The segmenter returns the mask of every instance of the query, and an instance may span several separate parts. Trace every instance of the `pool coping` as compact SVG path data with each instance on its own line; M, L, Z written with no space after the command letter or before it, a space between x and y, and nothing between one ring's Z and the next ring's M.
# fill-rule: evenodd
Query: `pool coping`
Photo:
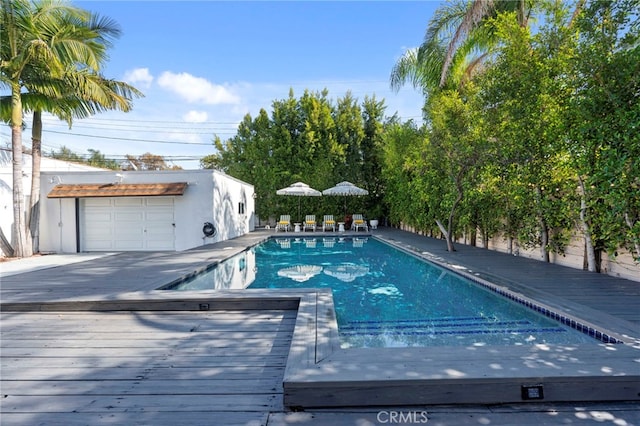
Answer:
M604 343L630 344L635 343L640 343L640 338L625 333L634 332L633 325L624 323L614 318L608 318L609 323L614 322L622 332L616 332L611 328L596 324L571 313L572 310L584 310L584 306L570 308L567 304L549 303L542 302L533 297L527 296L521 292L504 286L493 283L490 279L483 278L482 274L473 271L463 266L453 264L445 261L441 258L425 251L420 251L413 247L380 237L375 237L380 241L408 254L431 263L449 272L463 277L488 290L564 325ZM538 299L543 295L539 294Z
M640 401L640 346L624 344L510 346L410 348L340 349L331 290L252 289L248 290L170 291L155 290L117 294L99 298L82 297L56 301L2 304L3 312L37 311L180 310L199 311L246 309L298 309L283 380L283 404L292 409L299 408L365 406L464 404L500 404L516 402ZM542 398L523 399L524 392L530 390Z
M560 345L403 348L340 348L331 291L317 291L314 305L312 298L301 299L291 350L284 377L284 405L291 407L334 407L357 406L502 403L640 400L640 345L634 340L572 315L559 311L558 307L536 302L537 306L599 330L604 330L627 344L607 343ZM527 297L492 283L467 271L453 270L484 285L526 301ZM377 238L415 256L411 249ZM431 261L426 252L417 255ZM434 262L439 266L452 270L441 262Z
M542 394L542 398L532 398L533 402L546 402L638 400L640 396L638 362L640 346L634 336L616 332L601 324L613 322L625 331L633 330L633 326L615 318L592 316L600 321L586 321L564 310L583 311L583 306L571 306L554 301L543 303L522 293L496 284L466 268L448 263L430 253L375 235L368 236L469 279L482 286L571 326L584 328L596 338L596 331L609 337L611 342L624 342L628 344L604 343L573 345L552 345L418 348L340 348L338 329L331 290L325 289L287 290L294 294L301 291L297 318L284 377L284 405L291 407L333 407L428 404L493 404L529 401L527 393L530 388ZM241 289L254 295L260 290ZM603 359L612 362L610 366L601 364ZM276 294L284 294L281 288Z

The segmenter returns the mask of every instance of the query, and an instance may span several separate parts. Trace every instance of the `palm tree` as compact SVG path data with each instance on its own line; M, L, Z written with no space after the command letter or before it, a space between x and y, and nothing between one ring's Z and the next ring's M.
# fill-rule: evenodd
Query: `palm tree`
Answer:
M391 76L391 86L396 90L409 81L415 88L421 88L426 95L431 90L441 89L446 87L454 89L465 81L481 68L483 62L494 52L500 41L490 19L500 12L515 11L519 23L524 26L528 24L533 5L533 0L475 0L471 1L457 0L437 10L428 26L423 43L418 48L407 51L394 66Z
M111 39L119 35L116 23L57 0L43 0L39 3L32 3L27 0L2 0L3 7L0 17L0 47L3 59L0 65L0 84L11 88L11 107L10 120L12 131L14 222L13 231L15 244L14 255L19 257L30 256L32 248L28 237L29 229L25 224L22 179L22 123L24 90L34 95L28 106L33 112L50 110L57 114L75 103L76 112L88 111L92 108L108 108L119 103L115 98L103 105L97 98L90 95L92 86L75 86L70 82L86 76L88 80L108 82L98 75L101 64L107 59L106 52ZM56 108L45 108L45 99L60 101ZM105 87L116 95L118 84L105 83ZM75 101L70 95L72 87L78 88ZM66 110L69 118L73 115L70 108ZM35 107L36 101L40 102L41 107Z
M42 130L42 112L48 112L67 122L71 126L74 118L82 119L103 111L112 110L130 111L132 107L131 98L143 96L137 89L123 82L107 79L96 73L90 73L85 70L78 71L72 68L67 71L61 81L39 81L39 85L57 86L61 96L56 97L46 96L37 92L38 88L34 86L29 93L23 94L23 108L25 112L32 111L32 169L31 192L28 220L29 231L33 239L33 251L38 252L39 201L40 187L40 173ZM1 99L1 103L9 99Z
M456 0L437 10L428 26L423 43L417 48L408 50L398 61L392 70L391 79L391 87L396 90L409 81L414 87L422 89L425 94L430 90L457 87L482 68L482 63L493 54L500 44L500 40L490 19L503 12L514 12L520 26L528 26L535 8L543 6L543 2L532 0ZM575 9L567 25L571 26L587 0L575 0Z

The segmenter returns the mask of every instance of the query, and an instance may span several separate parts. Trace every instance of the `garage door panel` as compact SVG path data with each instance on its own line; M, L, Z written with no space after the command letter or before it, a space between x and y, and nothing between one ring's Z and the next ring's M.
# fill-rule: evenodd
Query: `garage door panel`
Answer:
M169 223L169 224L173 223L173 212L157 212L149 211L146 215L146 220L152 222L160 222Z
M94 227L96 228L87 229L85 233L89 237L93 239L112 239L115 231L112 227Z
M92 220L96 222L109 223L113 220L113 215L109 212L103 212L98 210L96 211L91 213Z
M149 240L153 240L166 239L174 235L173 227L169 227L165 226L163 227L157 226L150 226L145 229L145 232L147 233L147 237Z
M143 221L145 216L143 212L133 212L126 211L122 212L116 212L115 215L115 220L119 222L141 222Z
M82 199L81 226L82 243L81 250L86 251L102 251L115 250L122 251L163 250L175 250L174 201L173 197L154 197L146 198L138 197L122 198L90 199Z
M146 200L146 205L149 206L166 206L172 209L173 209L174 204L174 200L172 198L164 197L151 197Z
M118 240L132 240L130 239L141 240L144 236L144 228L138 227L139 228L116 229L113 233L114 238Z
M82 200L85 207L86 208L111 206L113 203L113 199L111 198L87 198Z
M143 198L133 197L121 197L117 198L113 198L113 202L116 207L126 207L139 208L145 206L145 201Z

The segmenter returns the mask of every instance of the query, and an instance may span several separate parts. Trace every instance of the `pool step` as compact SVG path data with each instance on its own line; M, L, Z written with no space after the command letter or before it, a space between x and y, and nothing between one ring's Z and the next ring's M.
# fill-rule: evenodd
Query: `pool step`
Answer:
M399 340L412 340L411 337L429 339L453 339L486 335L504 336L505 335L543 333L566 333L568 329L558 326L540 327L527 320L515 320L501 321L494 317L467 317L457 318L418 319L391 321L352 321L340 326L340 334L344 340L352 340L361 338L370 339L381 338Z

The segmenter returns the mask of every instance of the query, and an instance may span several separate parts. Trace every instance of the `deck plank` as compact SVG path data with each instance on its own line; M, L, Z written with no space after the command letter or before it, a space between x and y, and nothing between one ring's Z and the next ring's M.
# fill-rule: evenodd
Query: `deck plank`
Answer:
M3 425L21 424L172 424L207 424L228 425L247 424L264 425L270 411L282 411L282 380L297 312L288 310L180 312L139 311L105 312L13 312L0 314L2 326L2 351L1 356L3 397L0 403Z
M24 412L61 413L70 412L79 413L145 411L168 412L210 411L258 411L279 410L283 409L278 393L264 394L196 394L192 394L176 403L176 397L171 394L157 394L151 393L143 395L94 395L31 395L27 397L10 395L4 398L2 402L3 412Z
M110 395L149 394L149 386L153 386L153 392L160 394L185 395L190 395L194 393L193 386L196 382L169 379L165 380L150 380L147 386L140 386L140 380L109 380L101 381L98 386L95 381L87 380L23 380L8 380L3 382L3 393L23 396L32 395L46 396L65 395ZM282 393L282 380L278 377L247 378L233 380L209 378L199 379L197 383L199 392L210 395L227 394L251 394L256 393L256 389L273 392Z
M90 425L94 426L103 425L152 425L156 426L197 425L236 426L240 425L259 426L266 425L268 420L268 412L240 411L236 412L226 411L222 412L218 411L208 410L204 411L176 412L137 412L81 413L83 414L72 413L3 413L2 426L83 426Z

